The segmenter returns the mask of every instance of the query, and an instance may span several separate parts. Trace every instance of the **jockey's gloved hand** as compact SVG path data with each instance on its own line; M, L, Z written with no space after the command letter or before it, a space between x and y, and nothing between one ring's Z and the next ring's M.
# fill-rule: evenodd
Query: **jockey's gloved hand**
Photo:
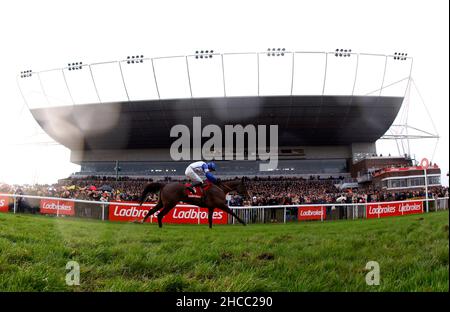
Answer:
M206 178L211 182L215 184L217 183L217 179L211 172L207 172L206 174Z
M222 182L220 178L217 178L216 180L216 184L220 184Z

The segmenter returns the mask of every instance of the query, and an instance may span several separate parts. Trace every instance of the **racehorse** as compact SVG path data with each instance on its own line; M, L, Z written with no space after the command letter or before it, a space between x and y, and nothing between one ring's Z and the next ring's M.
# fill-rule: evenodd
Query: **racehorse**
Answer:
M235 214L227 205L225 197L228 192L235 191L243 195L248 195L247 190L244 183L244 179L239 179L237 180L227 181L216 184L209 184L209 187L203 190L204 195L200 198L195 198L189 197L186 193L186 185L178 182L174 182L166 184L162 183L150 183L146 185L139 201L139 205L142 205L146 199L148 194L159 191L159 198L157 204L151 209L148 212L141 223L143 223L153 214L160 210L157 216L159 227L162 228L162 218L181 201L190 204L202 207L208 208L208 218L209 228L212 228L212 222L213 212L215 208L222 210L236 218L241 223L245 226L247 224Z

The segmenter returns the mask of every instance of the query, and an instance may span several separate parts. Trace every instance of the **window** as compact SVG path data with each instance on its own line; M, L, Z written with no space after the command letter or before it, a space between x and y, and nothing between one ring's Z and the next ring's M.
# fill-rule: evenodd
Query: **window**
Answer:
M425 182L424 177L416 177L418 178L413 178L409 179L409 186L424 186Z
M432 176L430 177L431 176L427 177L428 183L429 184L440 184L440 176Z

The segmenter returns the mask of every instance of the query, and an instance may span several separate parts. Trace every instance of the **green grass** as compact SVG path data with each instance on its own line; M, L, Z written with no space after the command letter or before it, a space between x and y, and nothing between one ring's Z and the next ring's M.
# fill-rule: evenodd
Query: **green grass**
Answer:
M449 291L449 215L446 211L427 214L369 220L293 223L289 224L233 225L216 226L211 230L205 225L166 225L160 230L154 223L146 225L27 215L0 214L0 291ZM80 263L81 286L67 286L65 282L66 264L70 259ZM377 261L380 265L380 286L367 286L365 280L367 261Z

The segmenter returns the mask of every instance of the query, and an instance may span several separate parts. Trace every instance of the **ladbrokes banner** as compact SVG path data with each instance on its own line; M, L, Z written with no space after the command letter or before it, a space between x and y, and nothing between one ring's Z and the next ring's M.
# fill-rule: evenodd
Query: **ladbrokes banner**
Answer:
M208 224L208 208L199 208L186 205L176 205L169 213L164 216L163 221L165 223L172 223L197 224L200 219L200 224ZM153 205L149 206L139 206L136 202L136 206L121 205L121 202L115 202L110 204L109 209L109 220L114 221L129 221L142 220L150 209L155 206ZM227 212L215 210L213 214L213 224L227 224L228 220ZM157 217L158 211L147 220L147 222L157 222Z
M323 206L310 206L306 207L299 207L298 210L298 220L325 220L326 218L326 208Z
M75 203L70 201L58 200L42 199L40 202L40 213L45 214L49 214L70 215L74 215L75 213L74 207Z
M392 203L381 203L367 204L366 209L366 218L375 218L393 216L399 216L403 215L412 214L423 213L423 201L404 201L406 202Z
M8 212L9 204L9 197L4 196L0 196L0 212Z

